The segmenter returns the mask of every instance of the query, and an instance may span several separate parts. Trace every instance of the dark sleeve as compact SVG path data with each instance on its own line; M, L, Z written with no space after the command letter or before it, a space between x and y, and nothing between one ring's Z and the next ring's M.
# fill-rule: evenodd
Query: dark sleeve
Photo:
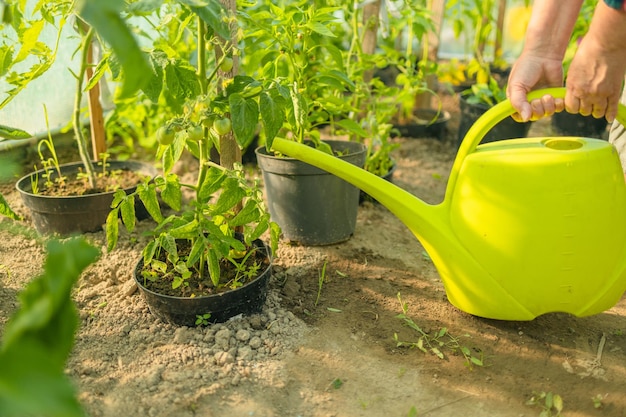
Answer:
M626 8L626 2L623 0L604 0L605 4L606 4L610 7L616 9L622 9Z

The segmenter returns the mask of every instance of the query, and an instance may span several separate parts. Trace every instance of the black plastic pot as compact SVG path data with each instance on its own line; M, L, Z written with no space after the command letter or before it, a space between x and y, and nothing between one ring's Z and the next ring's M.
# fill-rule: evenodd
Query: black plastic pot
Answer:
M403 124L394 124L394 129L398 132L396 133L392 131L392 136L397 136L411 138L424 138L433 137L443 141L448 121L450 120L450 114L446 111L439 111L432 109L416 109L414 112L414 119L418 121L418 122Z
M597 119L592 116L584 116L580 114L571 114L563 110L562 112L552 115L551 124L556 133L567 136L573 136L597 138L602 138L606 130L608 122L604 117L599 119Z
M520 123L509 117L507 117L495 126L486 134L481 143L490 142L507 139L522 138L526 137L531 126L531 122ZM457 146L459 146L470 128L480 116L486 112L490 107L483 103L476 104L468 103L462 95L460 98L460 109L461 113L457 141Z
M262 171L268 207L272 219L281 227L284 238L302 245L313 246L334 244L348 240L354 233L359 202L359 189L334 175L293 158L275 156L269 153L264 146L256 149L258 164ZM366 154L366 146L360 143L344 141L325 141L339 154L339 158L360 167L364 165Z
M41 234L54 234L67 235L75 233L97 232L101 230L111 209L114 192L99 193L77 196L47 196L33 193L32 186L32 180L36 178L40 185L44 182L42 176L46 171L40 170L22 177L16 184L16 188L20 193L23 203L30 211L35 229ZM157 171L151 164L135 161L107 161L110 170L128 170L151 177L155 176ZM61 165L61 173L65 176L77 175L83 166L81 162ZM147 218L148 214L142 203L137 198L135 207L136 217L140 220ZM135 186L124 190L128 192L134 192ZM57 176L56 171L52 174L53 178Z
M360 189L359 203L361 204L367 201L375 203L378 203L378 201L368 194L361 190ZM396 169L397 165L394 160L392 166L390 169L386 174L381 177L387 181L392 182L393 180L393 175Z
M271 257L268 267L255 279L238 288L213 295L194 297L176 297L157 293L146 288L143 284L141 273L143 266L143 258L141 258L134 269L133 276L148 306L151 313L164 322L181 326L195 326L197 317L210 312L209 323L221 323L239 314L248 315L260 312L267 298L268 288L272 268ZM258 240L253 243L269 256L269 248L262 241Z

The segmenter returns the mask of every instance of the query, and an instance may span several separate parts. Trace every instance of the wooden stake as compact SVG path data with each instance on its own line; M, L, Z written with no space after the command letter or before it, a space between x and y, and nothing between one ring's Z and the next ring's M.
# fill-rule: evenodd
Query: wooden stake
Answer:
M106 143L104 127L103 110L100 101L100 92L99 81L88 92L89 101L88 102L90 125L92 144L93 160L97 162L100 158L100 155L106 152ZM93 61L94 63L93 43L89 45L88 56L88 65L86 71L87 79L87 83L89 83L93 76Z

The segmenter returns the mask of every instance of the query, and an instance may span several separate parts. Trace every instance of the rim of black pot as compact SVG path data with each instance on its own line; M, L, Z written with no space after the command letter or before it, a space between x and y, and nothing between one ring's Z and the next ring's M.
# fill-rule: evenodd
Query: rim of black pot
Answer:
M133 276L138 286L140 286L142 290L162 298L176 300L202 299L203 298L220 297L229 292L234 292L248 287L260 280L269 270L270 272L273 265L273 260L265 243L263 242L263 248L269 260L269 264L267 268L253 280L233 290L209 295L204 295L196 297L189 297L173 296L156 292L151 290L144 286L138 273L140 266L143 266L143 255L136 264L133 270Z
M322 142L332 145L335 144L348 144L348 148L353 146L355 148L350 150L351 153L340 155L344 157L350 155L357 154L362 151L366 151L366 146L358 142L349 141L345 140L323 140ZM266 145L262 145L255 149L255 153L262 156L275 159L282 159L280 160L288 159L297 160L297 158L290 157L285 155L279 156L274 155L268 151ZM306 145L310 147L313 142L309 140L302 142ZM357 147L363 147L363 149L357 149Z
M107 191L90 194L68 196L64 195L48 195L36 194L31 191L26 190L22 185L26 183L30 184L33 177L38 177L39 179L44 172L52 171L55 179L58 175L55 168L50 169L39 169L23 176L17 181L15 187L19 192L29 196L40 198L71 199L76 199L89 198L98 195L114 194L116 190L111 191ZM154 166L147 162L135 161L119 161L114 160L107 163L126 164L135 164L144 168L149 167L152 173L146 175L152 178L157 175L158 171ZM73 162L59 165L59 168L67 168L77 166L83 166L83 162ZM122 190L133 190L137 185L125 188Z

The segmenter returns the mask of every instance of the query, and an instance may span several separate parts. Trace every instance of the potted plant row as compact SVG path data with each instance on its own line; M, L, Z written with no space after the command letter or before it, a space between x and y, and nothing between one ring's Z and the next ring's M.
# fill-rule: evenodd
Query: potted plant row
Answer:
M75 29L79 32L80 45L78 49L80 53L79 69L73 74L77 77L72 127L81 162L60 165L52 136L39 142L38 150L42 168L17 180L16 187L31 215L33 224L38 232L44 234L65 234L101 231L109 212L114 190L120 188L131 190L145 177L150 177L157 172L151 164L135 161L123 161L109 160L102 131L98 131L103 119L102 108L99 104L98 82L102 75L93 72L92 42L94 38L94 29L85 23L72 5L61 2L48 2L44 7L51 26L58 24L59 40L66 21L76 19ZM22 48L28 48L27 34L38 23L24 17L23 13L12 12L11 26L17 30L18 45ZM93 134L99 136L98 140L87 141L82 120L83 89L89 90L90 98L89 118ZM37 69L44 72L55 59L55 53L51 52L45 56L47 62ZM2 104L7 103L26 83L21 83ZM13 57L12 65L18 62L22 51ZM31 138L26 134L22 134L20 138ZM142 211L139 205L137 211L141 217ZM37 74L29 75L33 80ZM92 152L88 149L91 141ZM86 75L92 75L87 81Z

